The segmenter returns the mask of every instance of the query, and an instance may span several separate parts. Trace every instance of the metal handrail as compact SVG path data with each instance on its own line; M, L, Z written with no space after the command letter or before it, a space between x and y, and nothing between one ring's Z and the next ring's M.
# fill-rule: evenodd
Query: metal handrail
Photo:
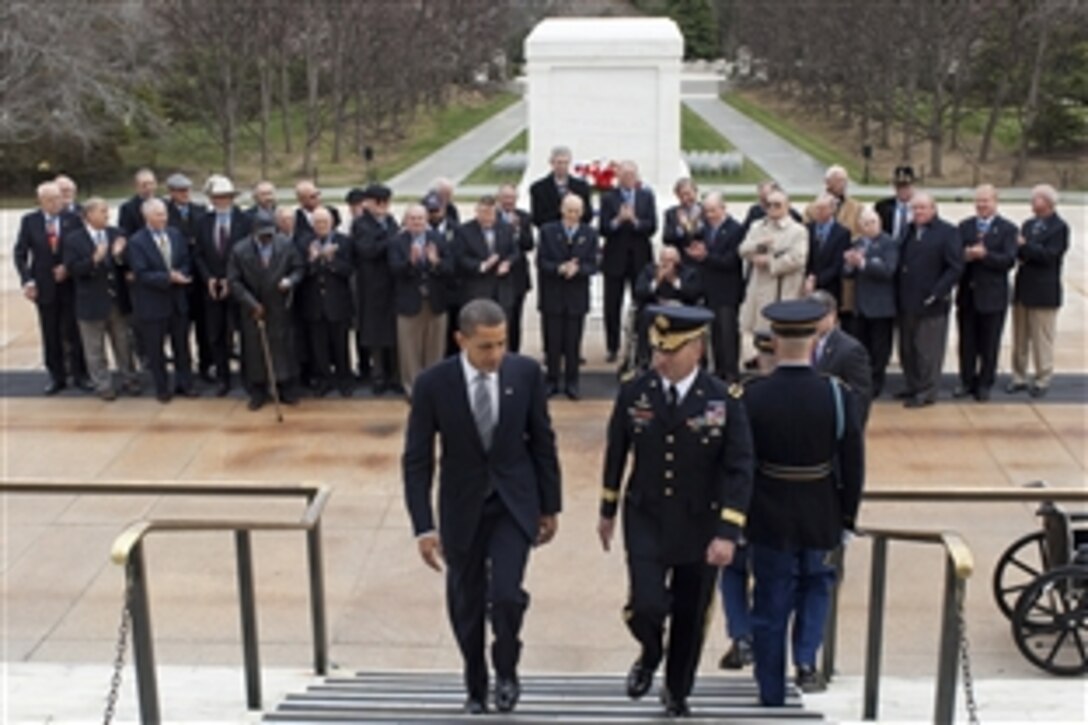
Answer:
M111 561L125 568L127 605L131 620L135 671L141 722L161 723L151 626L144 546L145 539L152 533L182 533L231 531L235 537L247 704L250 709L261 709L261 691L251 533L255 531L304 531L306 535L315 672L320 676L328 673L328 653L321 529L321 518L332 490L322 484L247 484L234 482L190 483L164 483L160 481L136 481L114 483L38 480L0 481L0 493L140 495L199 495L253 497L305 497L308 505L298 521L264 521L248 519L165 519L140 521L131 525L115 539L111 552Z

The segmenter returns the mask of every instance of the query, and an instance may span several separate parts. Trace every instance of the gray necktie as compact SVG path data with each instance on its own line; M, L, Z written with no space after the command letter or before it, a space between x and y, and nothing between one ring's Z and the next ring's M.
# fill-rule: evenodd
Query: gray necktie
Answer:
M473 410L476 426L485 450L490 450L495 426L491 397L488 388L488 376L483 373L478 373L474 380Z

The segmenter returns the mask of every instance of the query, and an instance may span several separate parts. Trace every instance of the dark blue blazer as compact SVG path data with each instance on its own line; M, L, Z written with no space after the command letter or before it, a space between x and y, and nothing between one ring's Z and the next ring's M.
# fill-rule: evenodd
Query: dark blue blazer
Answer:
M438 510L438 529L444 549L450 552L467 552L476 533L488 492L494 490L530 541L536 540L540 516L557 514L561 508L561 482L555 439L547 407L544 378L540 365L532 359L509 353L499 367L499 419L490 450L485 451L476 427L470 404L460 355L448 357L422 373L413 386L411 405L402 460L406 504L416 536L436 528L432 502L436 435L440 442Z
M22 217L18 234L13 253L13 258L22 286L33 280L37 289L37 304L42 305L52 304L56 300L57 286L53 274L53 267L63 263L63 241L65 234L80 225L80 219L74 215L64 211L59 214L59 238L55 253L50 247L47 236L45 214L40 210L27 213ZM71 282L66 282L62 285L68 286Z
M841 305L842 301L842 281L844 262L844 253L851 247L851 237L850 230L836 221L832 221L826 241L820 246L816 234L817 225L814 221L807 224L809 235L809 252L806 264L806 275L814 275L816 288L831 293Z
M1063 258L1069 246L1069 227L1056 213L1047 218L1027 220L1022 226L1021 234L1027 242L1019 248L1017 254L1019 265L1017 270L1014 297L1016 303L1029 307L1056 308L1062 305L1062 291L1061 274Z
M636 188L634 202L635 222L625 222L613 229L612 222L618 214L623 203L622 191L617 188L602 194L599 224L600 234L606 239L600 270L606 275L622 275L629 268L627 260L633 258L633 268L637 274L652 258L650 241L657 229L657 217L654 193L647 188Z
M63 258L65 266L75 285L75 312L78 320L99 321L108 319L115 303L126 314L129 310L124 278L125 266L115 259L111 249L99 263L94 261L96 244L86 227L82 225L66 233L63 243ZM109 246L121 235L120 229L109 227L105 231Z
M704 225L701 231L702 238L707 247L707 257L700 263L696 263L702 275L702 289L706 299L707 306L712 309L727 307L739 309L745 295L744 270L743 261L739 254L739 248L744 236L744 227L731 216L724 220L709 239L713 229L708 225Z
M354 299L350 283L355 272L355 250L352 239L334 231L330 236L337 249L331 260L321 256L311 262L308 245L299 249L300 259L304 260L306 273L299 290L300 304L303 318L312 321L350 322L354 311Z
M539 228L548 223L561 219L561 199L555 181L554 175L550 173L536 181L530 186L531 215L533 224ZM579 177L568 176L567 191L580 197L583 202L583 210L582 221L587 224L592 221L594 215L591 199L591 191L587 182Z
M412 316L421 313L425 298L434 314L441 314L448 311L449 288L447 282L454 272L454 253L441 233L430 230L425 232L426 242L435 244L439 251L439 263L434 265L425 258L421 265L411 264L412 235L403 228L389 243L387 250L388 263L395 280L395 305L397 315Z
M1013 223L996 215L982 241L988 253L983 259L966 263L957 290L957 307L981 313L1003 313L1008 307L1010 298L1009 271L1015 263L1016 258L1018 230ZM978 240L977 217L973 216L961 222L958 231L964 248L975 245Z
M127 247L127 263L134 275L131 292L134 315L140 321L156 321L168 319L174 315L188 315L187 286L171 283L167 266L148 228L144 227L129 239ZM171 246L171 268L191 277L192 271L188 243L176 229L166 227Z
M900 243L894 240L888 233L883 232L871 241L865 251L865 264L863 269L844 269L844 276L855 278L855 312L860 316L871 319L883 319L894 318L897 312L896 295L896 278L899 261ZM860 237L853 245L857 248L863 248L863 241Z
M475 219L457 227L455 233L457 244L456 272L463 279L464 301L469 301L480 298L493 300L509 310L515 302L516 282L514 275L514 265L521 255L512 225L496 222L494 226L494 248L501 261L510 261L511 267L509 274L500 277L494 268L482 274L479 266L490 256L483 228Z
M952 291L961 276L964 264L963 249L957 228L941 219L935 218L924 228L920 240L917 235L917 227L915 223L910 224L902 242L897 282L897 302L899 314L918 316L945 314L949 311Z
M538 310L544 314L567 314L583 315L588 313L590 305L589 293L590 279L597 271L598 239L596 231L585 223L579 226L572 243L568 242L566 233L561 222L550 222L541 228L538 244L537 259L538 283ZM579 259L579 273L568 280L559 273L559 266L573 258Z

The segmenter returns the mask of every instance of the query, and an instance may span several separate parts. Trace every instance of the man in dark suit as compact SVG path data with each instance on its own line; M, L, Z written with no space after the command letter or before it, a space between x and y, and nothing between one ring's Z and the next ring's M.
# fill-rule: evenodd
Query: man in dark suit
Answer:
M918 192L913 195L911 205L913 219L903 239L897 281L897 305L899 317L900 360L906 384L906 389L899 394L907 408L916 408L934 404L937 398L946 343L952 291L961 276L963 267L963 248L956 228L938 217L935 203L928 193Z
M270 215L275 215L277 210L276 187L271 181L263 180L256 183L253 187L251 192L251 196L254 203L251 207L246 210L246 214L250 217L250 223L252 224L258 212L263 210Z
M529 266L530 253L536 248L530 212L517 207L518 191L514 184L504 184L499 187L497 195L499 221L509 225L513 231L516 244L520 253L514 261L511 270L514 288L514 299L508 321L509 348L511 352L519 352L521 348L524 300L532 288L532 281Z
M674 246L683 252L693 240L702 237L703 218L703 209L698 200L698 187L689 177L683 177L675 182L673 190L678 203L665 210L662 232L662 240L664 244Z
M217 396L226 396L231 388L230 358L239 321L236 302L231 297L227 275L230 256L238 243L250 236L252 219L233 203L238 193L229 178L217 176L210 180L207 192L213 205L198 223L194 260L201 288L200 303L203 307L206 324L206 339L218 381Z
M596 231L582 221L583 205L581 198L569 193L563 202L561 221L548 223L541 228L537 254L538 286L538 306L542 319L549 396L558 395L560 388L560 367L562 362L565 391L569 399L576 400L580 395L578 387L582 340L585 317L589 311L589 279L597 272L598 243Z
M83 208L78 199L78 187L75 181L69 175L61 174L54 178L54 182L57 186L61 194L63 202L62 211L75 217L82 218L83 212Z
M650 306L665 304L680 304L692 306L700 304L703 294L700 274L693 266L682 264L680 252L674 246L663 246L659 252L657 262L648 264L639 275L634 291L636 341L633 360L624 360L624 366L631 370L643 370L649 365L651 352L648 337L650 321L645 313Z
M816 322L826 311L818 303L804 299L772 303L761 310L772 326L777 364L773 373L747 384L744 397L755 455L755 479L745 535L748 541L754 585L751 616L755 673L762 705L780 707L785 699L787 632L790 616L794 615L793 640L798 686L814 691L815 654L819 647L834 581L834 570L826 565L829 554L841 544L844 530L854 530L864 479L864 437L856 395L833 377L821 375L811 368ZM798 595L807 605L797 611Z
M912 220L912 214L910 206L914 191L914 172L912 166L899 166L894 169L893 181L895 189L894 196L878 200L874 207L881 220L882 229L897 242L901 241Z
M37 190L39 209L23 215L13 253L13 258L25 298L36 304L45 363L50 379L44 391L45 395L53 395L66 387L69 374L77 387L88 391L93 389L87 374L75 311L74 287L63 262L63 241L65 234L80 225L79 218L63 212L63 196L54 182L40 184Z
M397 317L397 346L402 384L410 397L414 382L421 372L445 357L449 303L448 280L454 273L454 255L445 237L429 227L425 208L418 204L409 207L405 213L405 226L390 243L387 254L389 267L395 280L395 306Z
M629 587L624 621L642 649L627 677L627 695L638 700L650 689L658 665L665 658L665 680L661 698L670 717L689 716L688 699L694 683L718 568L729 564L742 529L752 489L752 444L739 387L730 388L700 369L712 313L702 308L675 306L649 307L653 368L621 386L609 421L598 534L605 552L610 549L621 498ZM621 497L623 479L633 453L633 466ZM669 634L667 653L663 639L667 618Z
M158 184L155 174L150 168L140 168L134 176L135 194L120 206L118 216L118 225L126 239L130 239L146 225L142 211L142 206L144 202L154 197Z
M312 219L314 235L305 249L306 275L299 289L303 316L308 325L316 395L323 398L335 384L343 397L351 397L353 390L353 377L350 367L348 341L353 309L350 282L355 269L354 252L351 240L333 229L331 215L327 210L320 208L314 211Z
M878 398L883 390L886 368L891 356L896 309L896 277L899 261L899 243L882 230L880 218L873 209L863 209L859 218L863 233L845 254L844 276L854 280L854 315L849 331L867 350L872 371L871 400Z
M169 196L166 200L168 216L168 225L178 230L190 245L190 255L195 270L199 271L197 243L198 231L203 217L207 211L207 206L191 201L192 180L180 173L173 173L165 180ZM202 278L198 277L195 283L187 288L189 296L189 317L195 332L197 366L201 378L211 383L210 370L215 363L208 337L204 299L206 293Z
M626 287L630 286L632 293L639 273L652 259L651 240L657 228L656 206L653 192L639 186L638 167L633 161L620 162L617 174L618 187L605 193L601 198L600 229L604 242L601 270L604 276L604 312L607 354L607 362L615 362L620 345L621 329L621 313Z
M420 374L414 387L402 461L406 501L419 551L426 564L439 572L444 557L447 567L447 611L463 660L468 714L486 713L489 674L485 654L485 622L489 617L494 638L491 660L496 673L495 706L501 712L512 712L520 695L517 668L521 647L519 635L530 597L521 587L531 547L547 544L555 535L561 504L561 480L554 433L549 418L542 373L536 361L506 352L505 320L500 306L489 300L472 300L461 309L458 338L462 351ZM432 501L436 435L441 447L438 500L440 517L436 528Z
M292 310L295 294L305 275L304 263L294 243L285 234L277 233L277 220L262 209L253 217L253 235L238 243L229 255L227 274L229 291L240 308L240 329L242 341L242 375L250 397L248 409L256 412L268 402L273 380L281 401L290 405L298 402L295 382L299 373L295 344ZM259 327L262 322L265 326L264 337L268 344L269 359L265 357L264 344ZM290 211L281 210L290 218Z
M568 194L573 194L582 199L583 204L581 222L588 224L593 220L593 211L588 183L582 179L569 175L572 156L570 149L563 146L558 146L552 149L550 156L551 173L534 182L530 187L531 213L532 223L539 230L547 223L559 221L561 217L561 203Z
M997 190L988 183L975 190L976 215L961 222L958 231L963 247L965 266L957 288L956 300L960 385L955 389L954 397L974 396L980 403L989 400L995 380L1001 339L1010 297L1008 273L1015 263L1018 231L1014 224L997 214Z
M456 227L460 225L462 221L458 208L453 200L455 189L453 182L449 179L444 177L439 177L433 181L430 187L430 192L434 193L441 203L443 216L447 219L451 227Z
M295 232L295 244L305 244L313 236L312 217L314 211L321 206L321 192L312 180L303 180L296 183L295 191L299 207L296 213ZM332 217L335 230L340 227L341 219L339 211L333 205L324 205Z
M111 377L105 347L108 337L120 376L123 391L139 396L140 388L129 343L127 297L124 287L124 252L126 242L117 228L108 226L109 208L103 199L95 197L88 200L82 207L84 223L68 232L63 239L63 260L75 286L75 311L89 376L102 400L113 401L118 395Z
M466 302L475 299L491 299L501 306L508 320L512 316L515 291L515 282L512 274L513 266L521 254L514 237L514 228L509 225L499 223L497 217L497 203L494 197L484 196L477 202L475 219L457 227L455 244L458 251L457 265L463 281L464 298Z
M158 400L164 403L170 401L171 393L165 366L164 345L166 338L170 339L174 368L174 393L189 397L199 396L193 385L188 334L188 297L186 287L193 283L188 244L178 231L167 226L167 211L164 201L152 198L145 202L143 208L146 226L134 235L128 245L128 263L134 275L131 291L135 317L139 324Z
M1033 358L1035 377L1029 384L1032 398L1046 395L1053 373L1053 355L1057 313L1063 302L1062 264L1070 242L1070 227L1057 213L1058 193L1051 185L1038 185L1032 189L1031 204L1034 216L1023 223L1017 242L1017 267L1013 300L1013 335L1012 378L1007 388L1008 392L1015 393L1029 388L1028 363L1029 351Z
M712 328L711 343L715 374L723 380L736 381L739 376L740 337L738 315L745 291L744 266L738 250L743 238L744 228L728 214L725 201L718 192L706 194L702 206L703 223L699 236L691 241L683 250L685 259L691 261L701 272L701 283L706 305L716 316Z
M862 344L839 326L837 302L826 290L816 290L808 298L823 307L825 314L817 323L816 338L812 360L814 370L834 376L845 383L855 393L863 430L866 424L871 403L872 375L868 353Z
M811 291L823 290L831 294L841 308L843 301L843 277L844 254L851 246L851 235L850 230L835 220L835 198L824 192L809 207L813 219L807 225L809 236L809 252L806 262L806 288Z
M387 390L399 388L396 355L396 322L394 278L389 268L387 256L389 244L399 231L398 223L389 212L389 204L392 194L389 188L380 184L370 184L364 190L364 212L352 225L352 235L356 268L357 352L360 359L360 373L363 369L362 358L365 353L370 355L369 367L372 393L377 396L383 395Z

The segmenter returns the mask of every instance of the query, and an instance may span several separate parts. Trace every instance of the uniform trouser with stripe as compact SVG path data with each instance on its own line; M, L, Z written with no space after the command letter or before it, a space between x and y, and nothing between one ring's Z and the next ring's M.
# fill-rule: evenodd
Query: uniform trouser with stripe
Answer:
M625 611L628 628L642 647L643 665L654 666L665 656L665 683L672 697L681 700L686 699L691 692L703 645L709 606L713 595L717 569L701 561L670 566L656 559L629 555L627 563L630 588L630 595ZM669 637L666 649L663 640L666 619L669 619Z

